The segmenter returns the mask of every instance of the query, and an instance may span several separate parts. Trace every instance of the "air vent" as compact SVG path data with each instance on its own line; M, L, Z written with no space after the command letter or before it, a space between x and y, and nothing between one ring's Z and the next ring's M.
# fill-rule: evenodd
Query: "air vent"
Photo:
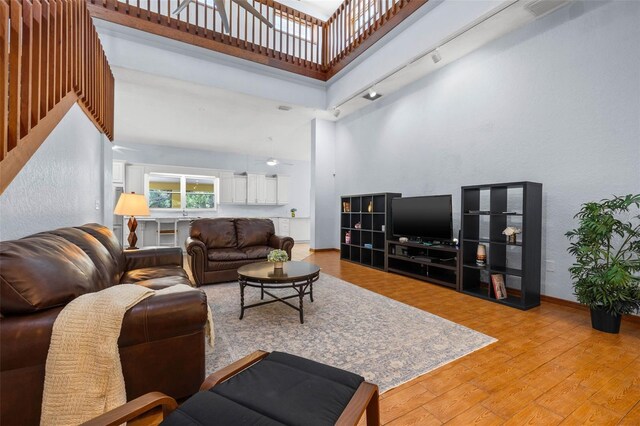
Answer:
M291 106L285 105L281 105L277 107L279 108L278 109L282 111L289 111L293 108Z
M542 16L558 9L567 4L571 2L571 0L536 0L529 3L524 7L535 16L538 17Z

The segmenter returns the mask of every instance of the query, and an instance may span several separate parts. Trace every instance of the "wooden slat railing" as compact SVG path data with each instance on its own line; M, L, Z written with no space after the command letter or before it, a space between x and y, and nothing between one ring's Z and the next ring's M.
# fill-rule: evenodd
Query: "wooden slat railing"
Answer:
M274 25L270 28L230 0L225 0L225 9L230 25L229 32L225 32L212 0L200 0L191 2L178 16L171 14L182 0L87 0L92 15L102 19L238 57L325 81L335 74L428 0L345 0L329 19L325 22L272 0L247 0Z
M178 16L172 14L181 0L87 0L93 16L106 20L224 53L316 78L322 78L324 72L322 58L322 35L323 21L271 0L247 0L251 5L260 12L274 25L271 29L264 23L233 2L225 0L225 10L229 23L229 32L224 31L222 22L211 0L192 1Z
M24 165L76 101L96 126L112 140L113 134L114 79L84 0L0 0L0 55L2 62L0 69L0 83L2 114L0 121L0 193L2 193Z
M325 22L327 36L325 43L327 47L325 61L327 80L337 73L421 6L429 0L345 0L329 19Z

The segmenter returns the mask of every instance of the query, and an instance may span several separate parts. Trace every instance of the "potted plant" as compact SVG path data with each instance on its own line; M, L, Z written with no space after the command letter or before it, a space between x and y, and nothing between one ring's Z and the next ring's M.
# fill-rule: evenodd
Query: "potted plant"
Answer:
M575 216L579 222L578 228L565 233L571 242L568 251L577 259L569 269L573 282L574 293L580 303L587 305L591 310L592 325L594 329L611 333L619 333L621 315L637 312L640 308L640 215L637 211L640 207L640 194L619 196L597 202L590 202L583 204L581 209Z
M284 262L288 261L289 259L287 252L283 250L277 249L270 252L267 257L268 262L274 263L274 269L282 269Z

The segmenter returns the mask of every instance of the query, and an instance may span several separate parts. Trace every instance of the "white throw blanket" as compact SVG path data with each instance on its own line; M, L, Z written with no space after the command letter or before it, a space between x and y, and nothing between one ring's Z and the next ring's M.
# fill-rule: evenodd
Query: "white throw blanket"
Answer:
M66 306L55 321L47 359L41 417L41 425L76 425L91 419L126 402L125 384L119 355L118 344L123 318L127 310L148 297L185 291L200 291L186 285L177 285L157 291L136 285L124 284L114 286L101 291L80 296ZM208 319L205 332L212 347L214 338L211 311L208 306Z

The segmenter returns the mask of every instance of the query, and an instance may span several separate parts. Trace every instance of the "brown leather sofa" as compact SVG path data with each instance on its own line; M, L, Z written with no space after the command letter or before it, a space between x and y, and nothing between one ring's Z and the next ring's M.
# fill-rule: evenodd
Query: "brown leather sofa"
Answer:
M158 289L177 284L190 284L182 265L183 254L179 248L163 248L123 252L119 242L108 228L95 224L89 224L74 228L63 228L26 237L20 240L0 242L0 391L0 418L3 425L39 425L46 361L54 321L65 305L78 296L122 283L136 284ZM149 297L126 312L119 341L119 348L128 401L158 388L176 398L184 398L196 392L204 377L204 344L207 313L206 296L201 290Z
M192 222L190 228L190 236L186 242L187 251L190 256L190 262L193 275L198 286L203 285L237 280L237 269L243 265L265 261L269 252L275 249L285 250L290 258L294 242L293 238L276 236L273 222L269 219L243 218L217 218L213 219L200 219Z

